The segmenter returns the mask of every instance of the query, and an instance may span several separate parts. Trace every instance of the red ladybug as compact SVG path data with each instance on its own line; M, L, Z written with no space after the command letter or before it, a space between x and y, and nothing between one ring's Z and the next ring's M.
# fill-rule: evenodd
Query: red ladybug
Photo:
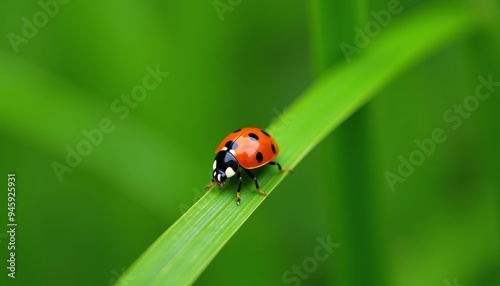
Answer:
M283 172L293 172L293 170L283 169L279 163L271 160L275 159L279 152L278 146L276 142L268 133L261 129L253 127L247 127L235 131L230 134L220 143L215 152L216 156L213 164L212 183L206 186L206 190L216 184L220 187L224 186L226 179L236 175L239 181L236 197L238 206L240 203L240 192L242 181L242 177L240 171L240 166L254 182L257 189L262 195L267 196L265 192L260 189L257 179L249 170L266 165L277 165L279 170Z

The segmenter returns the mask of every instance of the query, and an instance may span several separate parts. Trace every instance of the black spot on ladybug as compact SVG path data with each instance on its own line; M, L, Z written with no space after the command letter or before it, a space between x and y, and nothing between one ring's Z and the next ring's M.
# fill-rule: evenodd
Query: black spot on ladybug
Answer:
M239 129L238 129L232 132L235 133L236 133L242 130L241 128Z
M256 155L256 159L260 164L263 160L263 156L261 152L258 152Z
M249 133L248 136L249 136L251 140L255 141L259 140L259 138L256 134L252 133Z
M227 141L225 144L225 147L229 149L236 149L238 146L236 142L229 140L231 141Z
M267 136L268 137L270 137L270 135L265 131L261 129L261 132Z
M276 154L276 149L274 144L271 144L271 147L273 154Z

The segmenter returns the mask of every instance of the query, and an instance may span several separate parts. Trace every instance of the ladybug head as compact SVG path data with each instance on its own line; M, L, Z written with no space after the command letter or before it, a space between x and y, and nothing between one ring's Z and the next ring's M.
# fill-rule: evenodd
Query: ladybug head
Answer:
M227 178L227 177L224 171L220 170L221 169L217 169L213 171L213 182L217 183L220 188L223 187Z
M223 187L227 178L230 178L238 172L239 164L234 156L231 152L226 150L221 150L223 151L218 152L215 158L213 165L212 181L218 184L219 187Z

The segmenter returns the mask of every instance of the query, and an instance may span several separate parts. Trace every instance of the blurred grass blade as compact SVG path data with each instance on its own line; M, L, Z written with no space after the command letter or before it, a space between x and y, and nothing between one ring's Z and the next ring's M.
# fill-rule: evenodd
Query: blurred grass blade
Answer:
M312 36L311 45L313 66L316 74L321 74L326 70L330 68L336 63L345 61L344 55L339 47L340 43L344 42L351 43L354 35L353 27L357 26L361 28L366 21L366 15L368 15L368 5L365 0L346 1L312 0L309 7L310 13L310 32Z
M283 167L292 168L331 131L360 107L385 85L392 81L407 68L414 64L433 51L456 38L465 36L469 32L467 28L471 21L470 15L464 10L448 8L444 6L431 6L413 15L409 15L402 21L389 27L380 35L350 64L342 65L327 73L300 97L283 116L287 120L279 120L272 125L268 129L280 145L282 152L278 158ZM223 190L213 189L208 192L144 252L119 281L117 285L181 285L192 284L220 250L265 198L255 191L252 183L244 184L242 191L242 206L235 205L234 180ZM274 169L269 169L258 178L262 188L270 194L285 175L277 173ZM295 176L300 176L299 169Z

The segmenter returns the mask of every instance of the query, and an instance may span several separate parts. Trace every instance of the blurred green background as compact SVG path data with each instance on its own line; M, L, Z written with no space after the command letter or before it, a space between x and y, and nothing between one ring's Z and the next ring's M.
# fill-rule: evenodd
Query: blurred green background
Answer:
M1 2L0 7L0 78L1 92L0 121L0 168L4 183L0 214L0 285L112 285L126 268L200 196L210 177L214 149L229 131L245 126L267 127L272 120L293 121L293 114L284 115L287 107L326 69L347 62L338 44L342 42L353 44L356 30L375 18L370 12L385 10L392 1L259 1L67 1ZM312 151L263 204L227 244L195 284L202 285L472 285L499 285L499 209L500 83L490 88L491 97L479 102L457 125L442 118L450 110L457 117L456 105L475 95L480 76L500 82L499 2L492 1L457 1L458 9L474 9L480 23L400 76ZM431 138L434 129L441 128L447 136L402 182L393 183L393 191L386 179L387 170L397 175L401 156L407 160L418 147L414 141ZM16 208L16 279L7 278L7 173L16 172L17 185ZM401 1L402 12L393 15L386 30L417 10L436 1ZM320 238L340 245L323 261L313 260ZM87 153L65 168L69 149Z

